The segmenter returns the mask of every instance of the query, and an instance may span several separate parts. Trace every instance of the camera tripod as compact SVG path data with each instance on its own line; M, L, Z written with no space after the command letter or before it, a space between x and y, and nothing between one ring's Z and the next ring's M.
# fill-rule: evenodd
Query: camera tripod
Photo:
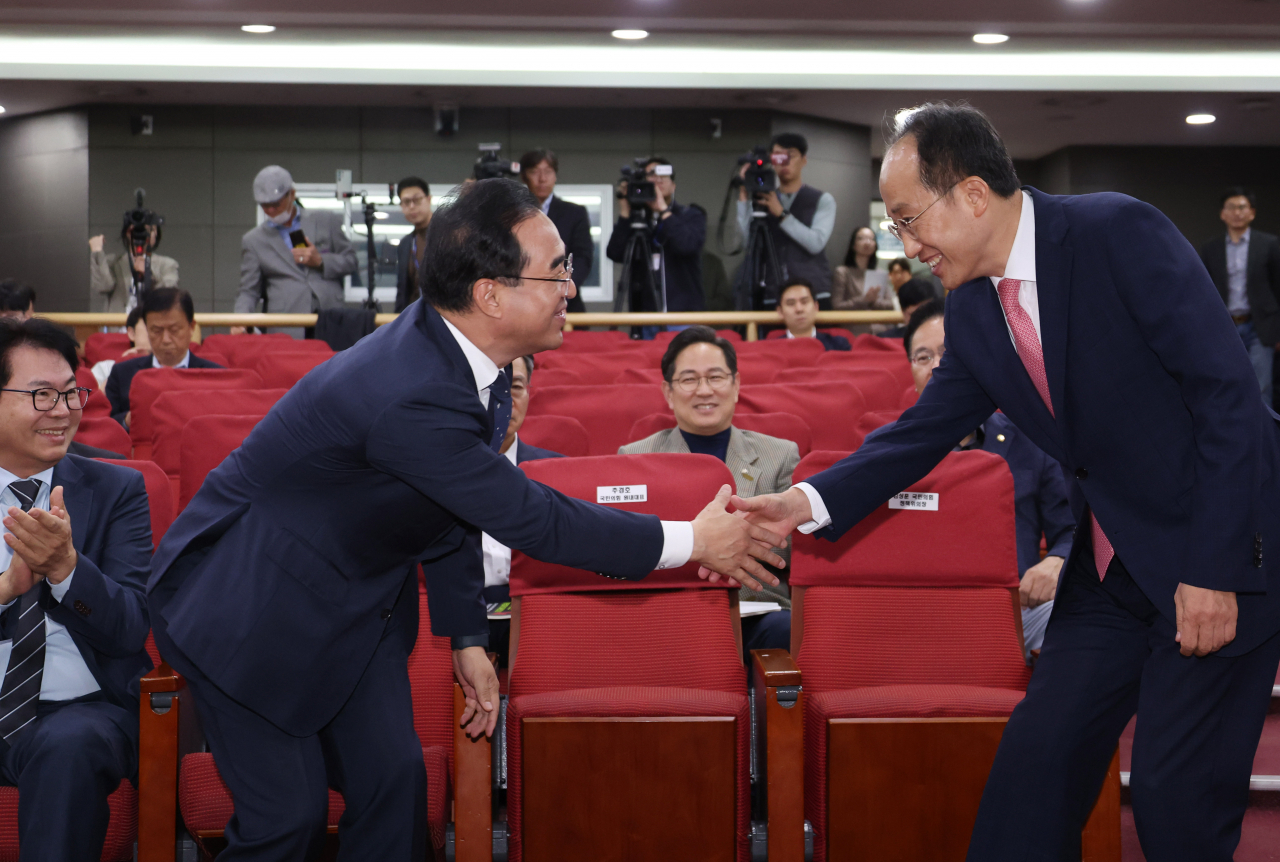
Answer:
M766 224L767 210L760 203L753 203L747 239L744 244L744 255L739 278L746 278L752 310L763 310L769 302L771 307L776 306L777 300L776 292L782 281L776 250ZM769 299L771 292L774 298Z
M661 297L652 262L653 247L652 232L648 219L648 207L633 203L630 224L631 231L624 252L618 290L614 305L614 311L621 311L625 300L630 311L663 311ZM637 268L643 266L643 282L633 286ZM634 308L633 290L638 291L640 308Z

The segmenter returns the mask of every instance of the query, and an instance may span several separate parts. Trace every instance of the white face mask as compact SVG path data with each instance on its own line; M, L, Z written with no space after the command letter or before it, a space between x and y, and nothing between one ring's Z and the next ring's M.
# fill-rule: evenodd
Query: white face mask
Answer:
M286 226L294 219L294 209L291 205L287 210L269 218L272 222L279 226Z

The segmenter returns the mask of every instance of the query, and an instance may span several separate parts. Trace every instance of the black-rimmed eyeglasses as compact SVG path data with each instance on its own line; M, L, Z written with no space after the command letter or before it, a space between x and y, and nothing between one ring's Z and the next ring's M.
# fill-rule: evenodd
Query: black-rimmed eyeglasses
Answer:
M92 390L88 388L77 387L63 392L50 388L43 388L28 390L5 388L0 390L4 392L24 393L31 396L34 409L43 412L47 412L55 409L60 399L65 400L67 407L72 410L79 410L83 409Z

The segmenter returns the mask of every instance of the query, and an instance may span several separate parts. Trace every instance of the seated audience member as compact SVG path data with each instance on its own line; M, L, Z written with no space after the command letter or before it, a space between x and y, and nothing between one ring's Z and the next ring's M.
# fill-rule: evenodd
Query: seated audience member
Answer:
M29 320L34 314L35 292L32 287L13 279L6 279L0 282L0 318L12 318L20 320Z
M536 363L531 355L515 359L511 367L511 386L512 410L505 437L500 450L512 463L517 465L526 461L565 457L559 453L537 447L519 439L518 432L526 415L529 402L529 382ZM511 564L511 549L485 533L482 537L483 560L485 576L484 600L489 604L501 604L510 600L509 584ZM508 619L490 620L490 648L499 655L501 666L507 666L510 623Z
M808 281L801 279L793 279L780 291L777 312L785 325L787 338L797 338L812 337L818 339L826 350L847 351L851 349L849 340L842 336L819 331L816 327L816 317L818 306L813 294L813 287Z
M725 463L734 477L737 495L744 497L785 491L791 487L791 477L800 459L796 442L736 428L732 424L739 391L736 352L732 344L707 326L695 325L677 333L662 356L663 394L676 417L676 426L619 448L619 454L690 453L712 455ZM744 650L773 648L790 649L790 597L785 582L776 587L766 586L761 593L742 588L740 600L777 602L783 610L742 619ZM786 559L790 552L781 548L778 553ZM774 572L785 579L785 572Z
M1071 548L1075 525L1060 464L1036 446L1000 412L996 412L959 443L958 449L980 449L1005 457L1014 478L1017 553L1025 644L1028 651L1040 648L1053 603L1059 572ZM922 392L945 352L944 301L935 298L917 307L907 325L903 342L910 360L916 391ZM1042 533L1048 549L1044 560L1039 559Z
M877 252L878 247L874 231L867 225L856 229L852 235L843 265L835 269L832 285L832 310L866 310L870 309L887 310L894 307L892 294L882 296L880 285L865 286L866 272L876 269L878 263Z
M890 262L887 271L889 281L895 293L908 281L913 277L911 267L908 259L904 257L899 257Z
M76 389L76 340L45 320L0 323L0 498L6 535L0 549L1 666L6 668L0 699L0 783L19 788L18 830L22 859L97 860L101 855L109 821L108 797L124 779L137 779L140 677L153 666L144 647L150 625L144 591L152 550L149 510L142 473L67 453L80 421L83 390Z
M159 288L146 292L140 306L152 353L117 363L111 371L104 391L111 404L113 417L127 428L129 423L129 397L132 379L140 371L147 368L218 368L223 367L191 353L189 349L193 333L194 319L194 306L190 293L176 288Z
M145 324L142 318L142 306L136 306L128 314L125 329L132 345L130 349L122 354L119 361L150 354L150 343ZM111 371L118 360L105 359L100 361L92 366L91 370L97 381L100 388L105 387Z
M906 322L910 320L913 312L919 307L925 303L936 298L935 292L931 284L921 279L911 278L898 289L898 300L904 316L904 323L884 329L876 333L879 337L892 338L903 338L906 331Z

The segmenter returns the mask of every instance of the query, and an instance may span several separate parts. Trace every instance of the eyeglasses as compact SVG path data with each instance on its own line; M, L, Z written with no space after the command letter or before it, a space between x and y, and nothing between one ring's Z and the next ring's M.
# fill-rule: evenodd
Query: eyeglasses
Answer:
M901 239L904 231L914 239L919 239L911 226L935 204L948 196L958 183L957 181L940 196L913 217L903 219L890 217L891 223L888 228L895 238Z
M935 354L932 350L924 349L918 350L911 355L911 362L916 365L922 367L930 366L936 361L940 361L945 353L945 348Z
M1223 209L1227 211L1240 212L1251 210L1252 206L1249 204L1245 203L1243 204L1229 204L1224 206Z
M573 255L571 253L566 256L563 266L562 277L555 278L524 276L526 275L508 275L494 276L497 278L504 278L516 280L537 281L560 283L567 295L567 285L572 282L573 264Z
M63 392L50 388L43 388L31 390L14 389L6 388L0 390L6 392L25 393L31 396L34 409L38 411L45 412L55 409L60 399L65 400L67 407L72 410L79 410L84 409L92 389L78 387Z
M702 381L706 381L712 390L721 392L727 390L734 379L734 375L722 372L714 372L706 376L686 375L670 381L670 385L687 394L695 392L699 387Z

